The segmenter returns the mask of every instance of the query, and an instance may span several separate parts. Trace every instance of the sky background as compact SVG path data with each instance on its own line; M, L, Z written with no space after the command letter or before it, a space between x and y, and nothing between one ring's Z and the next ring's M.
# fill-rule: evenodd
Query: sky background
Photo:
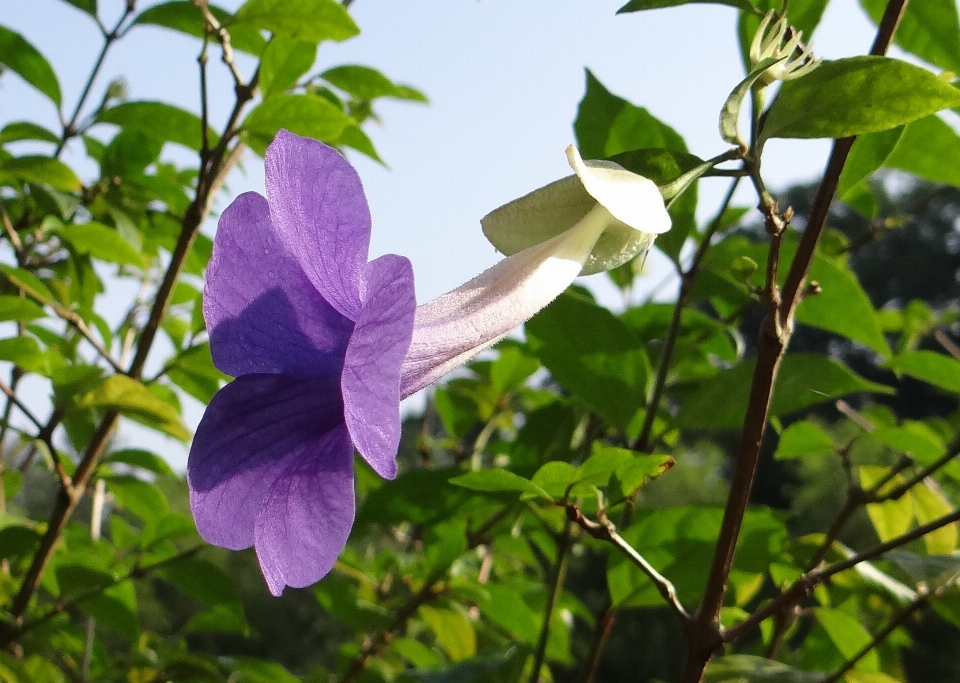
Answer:
M388 169L358 154L349 154L364 182L373 215L372 257L391 252L410 257L416 274L418 301L425 302L465 282L499 259L482 235L478 220L493 208L570 173L562 150L574 140L572 122L584 90L584 68L589 68L609 90L643 107L680 131L693 154L707 159L727 149L716 130L720 107L743 73L736 41L736 11L728 7L697 5L616 16L621 0L356 0L350 8L362 35L340 44L322 43L315 72L346 63L376 67L393 80L415 86L430 98L429 106L385 100L376 108L384 123L366 128ZM113 48L90 99L98 102L107 83L121 75L128 79L128 99L162 100L199 112L197 65L200 41L158 27L137 27ZM71 113L102 42L91 19L61 0L0 0L0 22L22 34L48 58L59 76L67 111ZM829 59L866 53L875 29L855 0L833 0L814 38L816 55ZM829 148L827 141L772 141L764 151L764 175L772 190L819 177ZM53 105L12 74L0 78L0 127L11 120L33 120L60 131ZM232 105L232 82L218 59L210 58L211 120L220 127ZM242 190L263 191L262 161L251 152L229 181L229 194L218 200L217 211ZM639 288L670 299L673 288L663 284L670 270L654 253ZM712 216L727 186L722 178L701 182L699 216ZM122 11L122 0L100 0L100 14L110 27ZM604 300L616 300L604 275L585 279ZM171 442L159 448L181 467L186 451ZM77 142L63 158L83 172L83 151ZM164 155L194 164L189 152L168 145ZM200 406L190 406L185 418L192 429L200 416ZM127 429L122 438L136 441L151 433ZM239 56L241 71L250 75L255 61ZM746 190L737 197L743 206L756 203ZM223 8L235 11L241 0L221 0ZM138 10L158 3L139 1ZM216 223L211 220L205 229L211 235Z

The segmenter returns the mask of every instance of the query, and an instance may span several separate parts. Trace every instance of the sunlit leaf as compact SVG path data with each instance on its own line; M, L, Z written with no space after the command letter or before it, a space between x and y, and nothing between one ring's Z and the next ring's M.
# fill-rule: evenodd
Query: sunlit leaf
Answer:
M786 82L769 110L761 134L764 139L777 137L796 138L838 138L885 130L917 120L943 109L960 105L960 91L923 68L892 58L865 56L826 62L802 78Z
M59 82L53 69L49 63L37 49L18 33L0 24L0 66L4 66L20 76L27 82L49 98L58 108L61 104L61 92Z

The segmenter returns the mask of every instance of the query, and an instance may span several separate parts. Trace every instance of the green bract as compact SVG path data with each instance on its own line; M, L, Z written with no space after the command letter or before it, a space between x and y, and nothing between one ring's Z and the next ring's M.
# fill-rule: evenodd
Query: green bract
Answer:
M568 159L577 174L554 182L494 210L481 220L483 231L488 240L502 253L509 255L544 242L574 227L599 203L608 213L608 223L581 271L582 276L613 269L651 248L656 235L670 230L671 220L665 209L663 199L655 183L649 179L629 171L614 162L599 160L583 161L575 148L571 145L567 150Z

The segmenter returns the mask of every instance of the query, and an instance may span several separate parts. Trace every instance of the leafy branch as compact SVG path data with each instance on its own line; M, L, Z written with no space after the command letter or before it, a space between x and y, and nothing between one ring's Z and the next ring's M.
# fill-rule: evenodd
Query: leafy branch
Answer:
M209 213L213 197L228 169L226 165L238 159L228 147L230 141L238 132L241 113L258 92L258 70L246 84L240 84L235 88L236 98L219 142L209 155L201 155L201 167L194 196L182 219L180 232L167 269L154 297L154 302L147 320L136 343L136 351L125 374L135 379L140 378L188 254L203 221ZM38 586L58 540L75 508L83 496L89 481L119 420L119 412L110 410L105 413L96 427L79 461L72 477L64 479L56 502L51 512L44 535L9 610L14 620L21 621ZM0 645L4 645L17 638L17 631L9 626L0 632ZM62 417L62 412L55 412L46 426L50 434ZM133 2L128 4L128 10L132 11Z
M694 617L695 626L688 631L688 658L682 680L686 683L697 683L702 679L704 668L724 639L721 633L719 619L736 550L737 541L749 501L778 372L792 334L796 310L805 292L805 282L848 156L855 137L836 139L806 227L803 233L782 290L776 286L776 270L769 271L766 292L769 311L761 326L756 361L734 474L703 598ZM888 0L870 55L885 55L907 4L907 0ZM771 234L770 261L778 259L782 231L781 216L761 184L756 184ZM752 175L755 181L759 179L759 173Z

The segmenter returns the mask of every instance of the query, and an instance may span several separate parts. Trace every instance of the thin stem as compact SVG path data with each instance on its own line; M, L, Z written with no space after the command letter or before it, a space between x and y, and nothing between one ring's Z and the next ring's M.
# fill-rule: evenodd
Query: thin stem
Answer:
M723 642L733 642L760 625L762 621L801 599L812 592L814 588L836 574L850 569L863 562L868 561L920 538L936 530L960 520L960 508L906 533L822 569L808 572L799 578L785 591L776 598L752 614L744 621L726 630L722 637Z
M44 427L43 423L20 401L13 389L0 379L0 392L6 395L8 400L19 409L24 416L37 427L38 430L42 430Z
M111 47L122 35L120 30L124 23L135 11L135 2L127 2L123 13L111 32L105 32L102 23L97 19L98 24L103 32L104 42L92 69L82 90L74 111L69 120L63 123L63 130L59 144L54 153L54 157L59 157L69 140L78 133L77 124L82 110Z
M136 566L126 573L107 583L92 587L69 599L57 602L52 609L35 619L25 623L18 629L17 636L22 635L42 625L57 616L112 587L129 580L144 578L156 571L165 567L193 556L203 549L205 545L196 545L179 552L172 556L148 565Z
M576 504L566 503L565 507L568 519L576 523L588 534L594 538L609 542L619 550L645 574L654 584L658 591L667 603L678 615L685 626L693 619L680 602L672 582L660 573L638 552L617 533L612 523L607 520L600 522L588 519Z
M542 624L534 655L530 679L530 683L538 683L545 658L552 616L563 590L563 586L568 562L571 536L571 523L568 518L564 524L563 530L557 545L557 561L551 591L547 597Z
M689 296L705 255L710 246L712 238L722 223L723 216L727 210L740 181L738 176L731 181L727 192L715 217L701 238L694 256L685 272L681 275L681 283L670 324L664 343L650 400L647 406L641 431L635 443L635 449L647 452L653 451L654 443L651 438L652 429L664 391L674 351L679 335L683 312L688 302Z
M601 615L597 620L592 637L590 649L579 679L580 683L594 683L602 659L602 655L614 624L617 612L613 607L608 594Z
M393 634L403 628L420 606L429 602L444 592L445 588L437 584L444 572L434 572L424 583L421 589L407 600L387 627L373 636L351 662L346 672L339 683L353 683L363 672L369 659L378 654L386 647L393 638Z
M948 581L931 592L921 594L917 598L894 614L885 626L873 636L870 642L865 645L839 668L823 680L821 683L835 683L844 677L862 659L883 642L891 633L910 619L912 615L938 598L949 588L954 587L954 581Z

